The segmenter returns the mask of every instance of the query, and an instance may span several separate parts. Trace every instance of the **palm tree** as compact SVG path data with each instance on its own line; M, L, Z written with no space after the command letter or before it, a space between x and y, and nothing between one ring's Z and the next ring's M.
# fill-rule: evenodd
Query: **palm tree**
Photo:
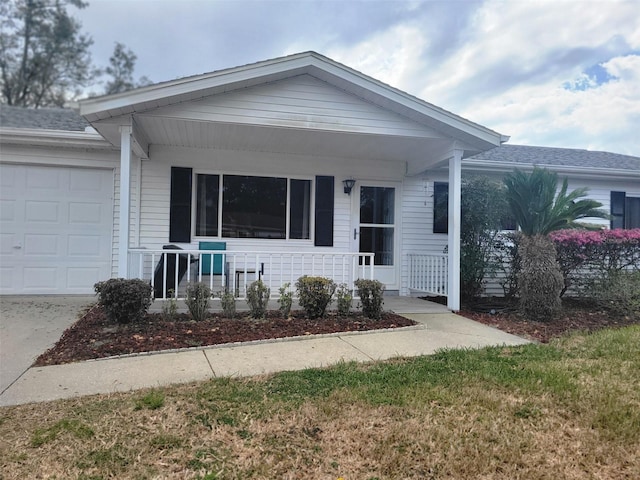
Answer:
M518 275L518 282L521 309L526 316L537 319L547 319L557 314L561 306L560 295L564 286L564 280L556 259L555 247L547 235L551 232L559 229L585 227L576 221L588 217L607 218L607 213L597 209L603 205L595 200L585 199L588 188L579 188L567 194L568 182L565 177L558 192L558 177L556 173L536 167L530 174L517 170L505 176L506 193L507 201L517 224L523 235L517 248L521 259L521 269Z
M589 217L608 218L607 213L599 209L603 204L590 199L580 199L586 196L588 188L584 187L574 190L567 194L568 186L568 179L564 179L561 187L556 196L558 177L556 173L536 167L530 174L518 170L506 175L504 182L507 188L507 200L516 221L522 233L527 236L546 235L555 230L584 227L575 221L584 218Z

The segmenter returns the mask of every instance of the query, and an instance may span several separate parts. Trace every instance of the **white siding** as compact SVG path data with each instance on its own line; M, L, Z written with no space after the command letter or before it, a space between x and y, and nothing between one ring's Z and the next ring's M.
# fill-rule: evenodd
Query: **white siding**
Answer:
M640 195L640 182L630 180L586 179L569 178L568 187L568 191L572 191L578 188L584 187L588 187L587 197L597 201L604 205L600 208L610 214L610 195L611 191L623 191L630 195ZM607 219L601 219L596 218L587 220L591 223L598 224L608 228L611 222Z
M332 252L353 252L351 214L353 197L343 193L342 180L353 177L359 182L388 180L402 181L404 167L389 162L359 161L348 159L275 154L260 152L191 149L153 146L150 160L142 161L142 192L140 234L140 246L150 249L158 249L169 242L170 171L172 166L193 168L195 173L217 173L284 176L314 179L316 175L330 175L335 177L334 247L313 247L313 233L310 240L268 240L223 238L229 249L279 252L312 250ZM198 242L206 239L192 237L191 244L179 244L185 248L198 248Z
M396 135L437 138L441 135L415 122L376 106L327 84L309 75L301 75L280 81L237 91L212 96L199 100L161 108L143 113L145 117L162 117L222 123L232 123L347 132L362 132L374 134Z
M407 254L442 254L447 243L447 234L433 234L433 203L434 181L446 181L446 174L434 176L435 175L410 177L405 178L403 187L402 208L402 215L403 231L401 247L402 257L401 284L400 295L409 295L408 284L408 276L409 270Z

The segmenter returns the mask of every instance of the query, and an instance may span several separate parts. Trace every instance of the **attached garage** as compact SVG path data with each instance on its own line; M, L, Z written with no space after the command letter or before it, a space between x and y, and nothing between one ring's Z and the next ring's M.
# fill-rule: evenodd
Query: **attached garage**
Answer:
M54 166L0 164L0 294L82 294L91 293L94 282L111 277L111 265L114 185L113 170Z

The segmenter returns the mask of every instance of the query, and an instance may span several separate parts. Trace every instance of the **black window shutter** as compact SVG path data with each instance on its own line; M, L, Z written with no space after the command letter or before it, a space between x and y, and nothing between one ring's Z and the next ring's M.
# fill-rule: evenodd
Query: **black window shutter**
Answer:
M625 205L626 197L625 192L611 191L610 196L611 229L620 228L625 228Z
M448 183L444 182L434 182L434 195L433 216L434 214L433 223L433 233L448 233Z
M334 203L334 176L316 176L315 209L315 233L314 246L333 246Z
M172 167L171 172L170 211L169 217L170 221L169 238L169 242L178 242L189 243L191 240L191 211L192 189L192 168Z

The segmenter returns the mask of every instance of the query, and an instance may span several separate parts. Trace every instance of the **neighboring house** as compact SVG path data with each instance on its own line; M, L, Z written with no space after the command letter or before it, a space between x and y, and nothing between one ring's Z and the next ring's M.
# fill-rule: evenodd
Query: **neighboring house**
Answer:
M262 275L274 294L284 281L304 273L326 274L340 281L370 274L403 296L419 292L448 293L449 308L459 309L459 215L451 215L447 224L449 234L433 233L434 182L446 182L454 187L448 201L449 212L459 212L461 171L503 171L478 155L499 146L509 138L421 100L311 51L299 54L144 87L129 92L80 101L79 113L57 109L27 110L1 106L0 198L2 202L0 294L50 293L57 294L91 293L94 282L111 277L150 276L164 245L174 244L188 251L197 251L205 241L224 245L230 282L237 287L240 274ZM625 192L625 219L634 207L637 180L622 172L615 191ZM609 183L595 176L605 190ZM344 184L355 182L350 193ZM365 265L373 257L374 269Z
M610 219L592 218L587 221L610 228L640 228L640 157L605 152L563 148L514 145L506 145L481 153L463 161L463 172L499 176L515 168L530 171L536 166L557 172L560 180L567 178L569 191L583 187L588 187L587 196L603 204L602 209L612 215Z
M535 167L545 168L558 173L559 181L567 178L569 191L584 187L588 188L587 197L602 203L601 209L610 214L610 219L590 218L581 221L609 228L640 228L640 157L605 152L563 148L514 145L502 145L462 161L463 179L477 175L486 176L501 180L505 174L516 168L525 171L530 171ZM428 173L433 182L434 200L433 204L432 223L434 236L440 238L440 248L447 246L447 225L446 198L448 187L445 172L432 171ZM485 294L501 296L503 292L496 279L487 281Z

